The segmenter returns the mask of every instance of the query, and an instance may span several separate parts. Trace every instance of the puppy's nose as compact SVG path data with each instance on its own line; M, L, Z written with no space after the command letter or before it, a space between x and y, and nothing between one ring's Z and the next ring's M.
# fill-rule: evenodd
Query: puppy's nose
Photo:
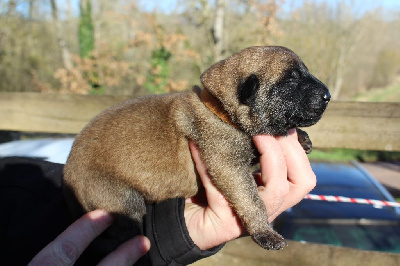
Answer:
M330 93L328 92L323 96L323 100L324 99L326 104L330 101L331 97Z

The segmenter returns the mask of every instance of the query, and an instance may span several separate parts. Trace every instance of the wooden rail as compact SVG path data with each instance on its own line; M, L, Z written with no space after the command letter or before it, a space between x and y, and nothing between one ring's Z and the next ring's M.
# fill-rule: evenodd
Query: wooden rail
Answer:
M392 266L396 266L400 265L400 254L361 250L357 249L318 244L297 242L288 240L288 246L282 250L276 251L266 251L254 243L250 237L243 237L227 243L221 251L211 257L194 262L193 266L240 266L245 265L260 266L264 265L273 266L343 266L374 266L379 265Z
M326 112L320 122L313 126L305 129L309 134L313 142L314 147L321 148L348 148L366 150L379 150L400 151L400 103L369 103L347 102L331 102ZM128 96L88 96L65 94L14 93L0 93L0 130L61 133L78 133L87 122L98 113L108 107L128 98Z

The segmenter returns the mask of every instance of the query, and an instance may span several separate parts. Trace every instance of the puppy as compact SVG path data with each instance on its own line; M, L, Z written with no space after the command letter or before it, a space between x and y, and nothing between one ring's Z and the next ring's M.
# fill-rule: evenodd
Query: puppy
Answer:
M215 185L224 195L255 242L265 249L280 249L286 244L283 238L268 225L266 208L257 191L257 186L251 173L251 168L258 155L251 138L256 134L286 135L289 128L313 125L320 119L331 96L325 85L309 73L308 69L296 54L284 47L249 47L208 68L201 76L202 89L196 86L190 91L127 100L102 112L91 121L76 138L64 170L65 192L68 203L76 215L100 208L117 215L114 236L118 238L129 238L129 223L140 224L146 212L145 204L177 197L191 197L198 194L200 184L187 142L192 139L199 148L202 158ZM312 145L305 136L304 145L309 151Z

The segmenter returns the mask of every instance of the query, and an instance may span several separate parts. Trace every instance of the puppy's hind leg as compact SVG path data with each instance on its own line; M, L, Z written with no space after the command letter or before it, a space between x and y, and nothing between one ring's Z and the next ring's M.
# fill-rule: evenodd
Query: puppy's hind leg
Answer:
M96 209L102 209L112 214L114 218L114 222L99 238L96 245L98 249L108 252L114 249L120 244L136 235L143 234L143 230L142 226L143 218L146 213L146 207L144 198L138 191L123 182L110 178L97 178L95 184L87 191L87 195L83 201L84 208L88 211Z
M134 189L129 187L125 187L125 191L120 191L116 197L121 197L117 200L120 205L110 210L114 217L114 221L108 230L107 234L113 238L117 239L119 242L123 242L127 240L136 235L143 234L143 218L146 213L146 208L145 201L143 197L139 192Z

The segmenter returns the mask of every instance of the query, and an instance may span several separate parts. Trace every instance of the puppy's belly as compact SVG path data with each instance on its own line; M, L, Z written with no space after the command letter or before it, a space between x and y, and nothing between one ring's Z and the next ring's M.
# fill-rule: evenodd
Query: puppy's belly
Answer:
M175 94L129 101L120 104L105 111L90 122L77 137L67 163L67 181L71 187L78 191L82 202L88 201L96 203L89 198L98 196L88 193L92 186L107 186L110 188L92 189L103 193L108 193L112 186L122 187L124 191L135 190L141 194L147 202L158 202L169 198L190 197L198 192L198 181L188 144L188 140L171 119L172 101L180 95ZM119 193L122 202L124 194ZM105 180L111 180L110 184Z
M131 187L140 192L148 203L154 202L158 202L163 201L170 198L186 198L191 197L197 194L199 189L198 184L197 178L194 172L190 173L181 168L182 171L178 171L174 172L170 171L162 172L152 172L150 171L146 173L141 172L141 176L136 179L131 177Z
M110 165L105 169L113 169L116 178L120 178L130 186L135 189L143 195L147 202L158 202L169 198L186 197L190 197L198 193L198 183L195 169L188 146L188 140L184 138L179 138L172 141L165 138L163 142L156 145L141 145L141 147L136 146L135 151L123 157L124 163ZM151 139L146 143L155 143ZM146 138L142 136L140 139ZM115 168L116 166L121 169Z

